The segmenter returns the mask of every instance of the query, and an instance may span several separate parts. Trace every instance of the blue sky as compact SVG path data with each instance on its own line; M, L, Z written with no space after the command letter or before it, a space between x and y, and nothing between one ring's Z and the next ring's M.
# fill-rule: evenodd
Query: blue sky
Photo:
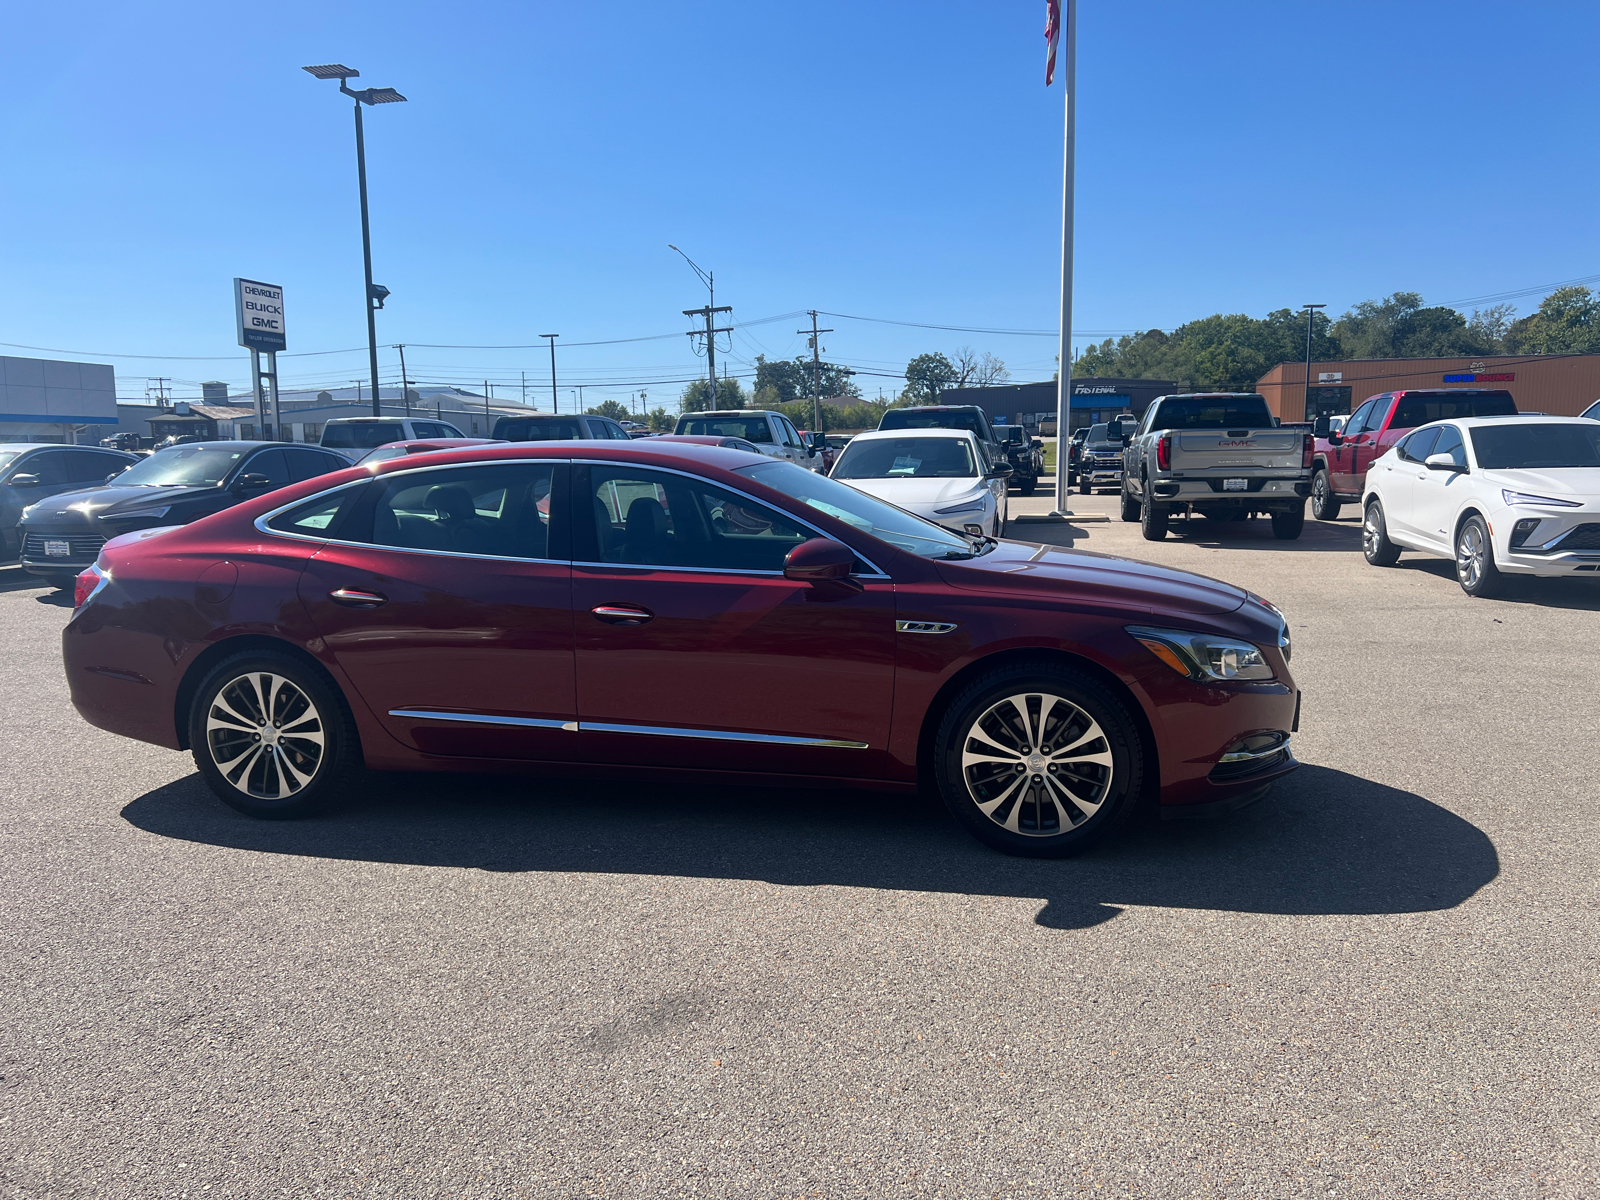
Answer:
M553 330L567 343L666 335L656 340L561 350L560 385L586 384L585 402L644 391L667 407L697 368L680 310L704 303L704 290L668 242L716 273L718 298L743 323L811 308L908 322L1041 330L1057 323L1061 92L1043 87L1043 1L744 3L15 5L0 50L0 342L75 351L116 364L122 396L142 395L147 376L171 376L181 397L209 377L244 382L248 360L233 343L230 279L240 274L284 285L291 342L284 385L328 386L366 375L350 104L299 67L342 60L410 100L366 114L376 277L394 292L378 323L381 344L405 342L412 377L517 391L522 370L549 396L548 357L541 351L425 347L532 344ZM1253 313L1320 300L1332 311L1403 288L1446 302L1597 274L1592 58L1600 16L1579 3L1084 3L1080 10L1076 321L1080 341L1227 310ZM1018 381L1050 377L1052 338L928 330L828 317L827 357L856 367L870 396L915 353L969 346L1005 358ZM733 340L733 369L805 349L795 316L742 327ZM383 349L385 380L399 377L394 351Z

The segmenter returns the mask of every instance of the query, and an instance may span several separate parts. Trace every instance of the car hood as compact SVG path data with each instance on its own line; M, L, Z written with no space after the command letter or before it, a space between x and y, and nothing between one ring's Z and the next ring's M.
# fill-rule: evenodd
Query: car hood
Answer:
M1561 468L1547 469L1490 470L1484 473L1485 481L1505 489L1545 495L1558 499L1589 500L1600 498L1600 468Z
M982 479L973 477L954 478L912 478L852 479L843 481L863 492L903 508L922 509L954 503L967 498L979 497L989 492Z
M1030 593L1044 598L1053 594L1066 602L1081 599L1159 614L1223 615L1237 611L1249 596L1245 590L1207 577L1154 564L1091 552L1002 541L986 554L973 559L936 563L940 575L952 586L962 589Z
M28 510L26 519L53 524L82 522L91 524L95 518L159 507L194 496L216 495L216 486L198 487L118 486L105 485L75 492L63 493L43 499Z

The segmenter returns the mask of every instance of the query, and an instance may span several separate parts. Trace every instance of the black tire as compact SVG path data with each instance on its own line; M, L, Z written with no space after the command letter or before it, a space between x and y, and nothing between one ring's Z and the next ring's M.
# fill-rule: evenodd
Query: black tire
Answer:
M1140 502L1132 497L1124 486L1121 492L1120 517L1123 522L1132 523L1140 522Z
M1274 538L1278 540L1294 540L1299 538L1303 530L1305 519L1305 508L1303 504L1291 511L1271 511L1270 516Z
M1362 531L1362 546L1364 557L1371 566L1388 567L1395 565L1401 555L1401 548L1388 539L1385 520L1380 502L1374 499L1368 502L1364 513Z
M1507 589L1507 578L1499 571L1495 563L1491 536L1487 524L1481 516L1473 514L1462 523L1456 534L1455 543L1455 563L1458 582L1466 594L1475 598L1491 598L1504 595Z
M1092 494L1093 489L1090 483L1085 479L1080 479L1078 487L1079 493L1085 495Z
M1311 504L1313 517L1321 521L1332 521L1337 519L1342 506L1331 486L1331 481L1328 471L1322 467L1314 474L1311 490Z
M293 656L270 652L247 652L224 659L209 670L196 689L188 720L192 756L203 778L222 801L243 814L264 819L293 819L316 813L359 779L363 756L353 719L342 697L321 673Z
M1140 519L1141 533L1145 540L1154 541L1164 540L1168 528L1169 510L1166 506L1147 501L1141 507Z
M1127 821L1141 795L1145 768L1143 746L1126 704L1098 681L1066 668L1044 664L995 669L976 678L954 699L941 721L934 745L934 768L940 793L953 816L980 841L1007 854L1032 857L1059 857L1083 851ZM1054 743L1056 757L1042 749Z
M1037 486L1037 477L1033 476L1024 476L1019 485L1019 491L1024 496L1030 496L1035 493Z

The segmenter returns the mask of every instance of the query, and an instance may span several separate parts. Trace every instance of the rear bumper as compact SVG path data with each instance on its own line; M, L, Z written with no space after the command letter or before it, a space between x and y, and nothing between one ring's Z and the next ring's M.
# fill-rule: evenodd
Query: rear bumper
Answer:
M1308 474L1287 476L1264 476L1247 474L1229 475L1219 473L1196 477L1181 477L1152 480L1150 490L1154 499L1162 503L1230 507L1249 506L1268 507L1274 502L1288 506L1310 495L1310 478ZM1226 481L1243 478L1246 482L1245 490L1227 490Z

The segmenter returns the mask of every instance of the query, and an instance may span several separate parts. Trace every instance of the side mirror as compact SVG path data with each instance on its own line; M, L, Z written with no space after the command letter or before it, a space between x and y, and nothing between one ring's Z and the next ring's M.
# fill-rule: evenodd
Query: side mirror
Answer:
M1456 462L1449 453L1436 453L1428 456L1425 460L1425 465L1429 470L1459 472L1464 472L1467 467Z
M985 478L990 479L1009 479L1015 472L1015 468L1008 464L1003 465L998 465L985 474Z
M1338 446L1343 444L1345 439L1342 433L1338 431L1330 431L1327 436L1327 440L1331 446Z
M40 486L40 480L38 475L33 473L19 473L12 476L8 482L11 486L19 488L30 488Z
M801 543L788 552L784 562L784 575L787 579L819 585L842 585L853 591L863 591L863 585L850 578L856 555L848 546L831 538L817 537Z
M251 472L239 476L234 485L235 490L251 490L263 488L270 486L270 478L264 474Z
M1043 442L1037 438L1031 440L1032 449L1043 449Z
M1326 439L1330 436L1331 430L1331 421L1327 415L1315 417L1313 433L1316 438L1322 439Z

